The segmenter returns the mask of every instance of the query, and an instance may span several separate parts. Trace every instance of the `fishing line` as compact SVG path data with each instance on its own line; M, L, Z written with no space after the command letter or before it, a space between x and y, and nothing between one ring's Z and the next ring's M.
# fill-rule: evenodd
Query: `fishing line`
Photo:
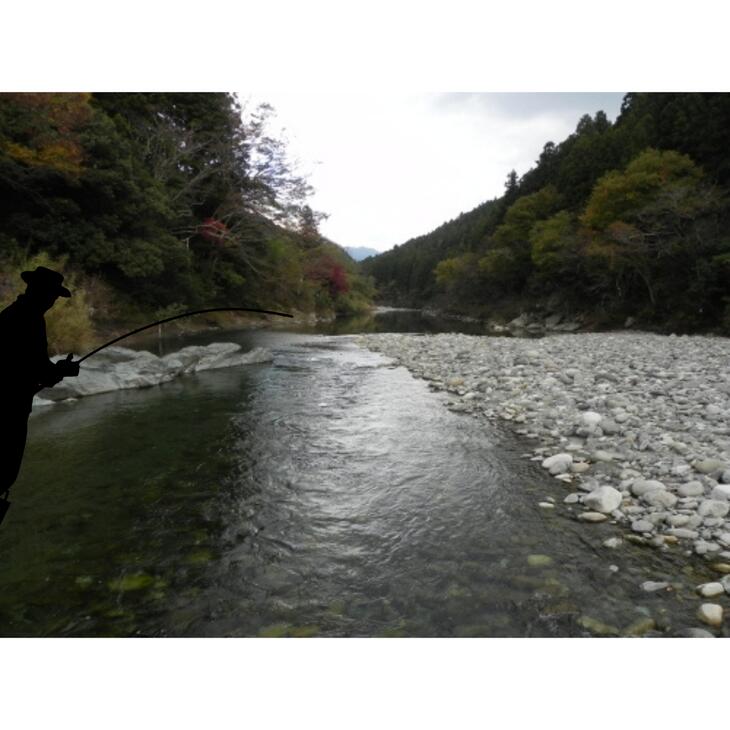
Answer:
M224 307L190 311L176 315L145 325L113 339L98 347L85 355L75 362L79 364L88 358L102 350L126 338L138 333L156 326L182 318L195 315L215 312L234 311L268 314L292 318L293 314L284 313L275 311L249 308L235 307Z

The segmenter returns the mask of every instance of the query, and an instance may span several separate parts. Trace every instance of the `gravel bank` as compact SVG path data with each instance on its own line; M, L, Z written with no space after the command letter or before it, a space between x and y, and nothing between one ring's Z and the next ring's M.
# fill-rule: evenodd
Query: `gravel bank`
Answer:
M395 359L415 375L430 381L430 388L451 394L448 408L506 424L519 435L538 443L531 457L566 487L560 511L587 524L610 521L619 526L625 540L700 555L723 582L705 588L698 586L698 594L718 596L713 600L727 603L730 586L730 339L695 336L666 336L643 333L594 333L549 336L539 340L446 334L432 335L377 334L358 337L361 345ZM699 620L718 627L723 612L703 607ZM620 544L620 535L606 542L609 549Z

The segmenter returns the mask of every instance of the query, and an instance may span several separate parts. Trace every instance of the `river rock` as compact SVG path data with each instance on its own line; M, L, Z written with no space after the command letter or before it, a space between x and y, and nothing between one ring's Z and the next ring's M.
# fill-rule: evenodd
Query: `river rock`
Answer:
M730 466L726 462L716 459L702 459L694 462L692 465L695 470L705 474L710 474L716 471L721 471Z
M654 592L668 588L670 584L664 581L646 581L640 585L643 591L650 592Z
M614 488L609 486L601 486L583 497L583 503L592 510L606 514L610 513L619 507L622 502L622 496L620 492Z
M542 463L542 467L548 470L551 475L556 475L568 471L573 463L572 455L565 453L559 453L544 459Z
M687 628L679 631L679 636L687 638L715 638L713 634L706 630L698 628Z
M585 522L597 523L606 521L609 517L607 515L600 512L587 511L579 514L578 519Z
M713 603L703 603L698 610L698 618L703 622L711 626L716 627L720 626L723 621L723 609L721 605Z
M712 499L708 500L703 500L698 507L698 514L702 517L725 517L730 510L730 503L724 500L717 500Z
M582 423L590 428L594 428L600 424L602 420L602 416L595 412L591 411L587 411L582 414L581 419Z
M696 589L699 594L704 597L711 598L726 593L723 584L719 582L711 582L699 585Z
M579 474L584 473L590 469L590 465L586 462L578 462L572 464L571 468L571 472Z
M641 500L648 505L655 507L671 508L677 503L677 497L665 489L655 489L644 493L641 497Z
M713 489L710 497L714 500L721 500L730 501L730 484L717 484Z
M643 533L651 532L654 528L651 522L649 522L646 520L638 520L631 523L631 528L634 532Z
M691 481L681 485L677 490L677 493L682 497L694 497L704 495L704 488L701 482L697 481Z
M661 490L666 491L665 485L661 482L657 480L653 480L635 479L630 488L631 493L635 496L640 497L651 491Z

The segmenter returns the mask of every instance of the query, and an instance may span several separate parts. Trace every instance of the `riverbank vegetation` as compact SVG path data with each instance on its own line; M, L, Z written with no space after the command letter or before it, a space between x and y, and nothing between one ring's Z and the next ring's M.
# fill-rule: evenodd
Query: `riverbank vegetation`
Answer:
M367 309L374 289L343 250L318 234L321 216L306 203L312 189L288 162L285 145L267 132L272 109L265 105L246 111L233 95L222 93L0 93L0 304L5 305L25 288L17 273L40 264L56 268L69 278L75 296L49 318L49 339L61 349L78 349L99 335L190 309L230 305L301 312L324 316Z
M504 195L364 263L364 270L375 278L381 301L391 304L433 307L453 313L509 318L527 310L582 314L598 325L617 325L630 316L645 325L687 331L714 330L730 334L730 94L715 93L626 94L618 119L612 124L603 112L582 116L574 133L560 143L547 142L534 167L519 179L514 170L508 175Z

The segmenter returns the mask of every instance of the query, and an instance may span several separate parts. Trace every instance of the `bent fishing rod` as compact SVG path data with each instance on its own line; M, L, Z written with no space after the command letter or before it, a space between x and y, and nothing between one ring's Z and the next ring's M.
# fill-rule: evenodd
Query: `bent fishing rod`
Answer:
M274 311L251 308L233 307L223 307L189 311L162 319L135 329L109 341L96 348L79 359L74 363L79 364L100 351L126 338L151 328L157 326L179 319L195 315L218 312L235 311L266 314L292 318L292 314ZM67 359L71 359L70 354Z

